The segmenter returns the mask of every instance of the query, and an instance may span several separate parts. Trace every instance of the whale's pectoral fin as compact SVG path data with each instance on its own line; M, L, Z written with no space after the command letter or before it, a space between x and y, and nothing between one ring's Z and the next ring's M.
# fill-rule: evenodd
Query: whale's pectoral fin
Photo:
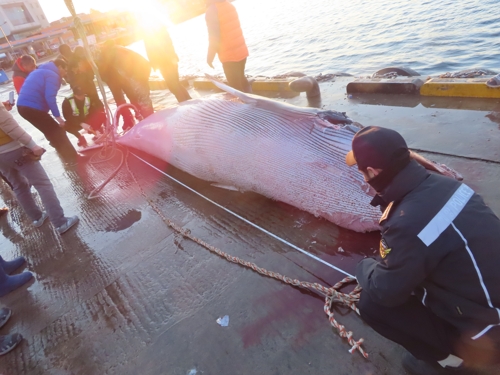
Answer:
M208 74L205 74L206 77L211 80L214 85L220 89L240 99L243 103L250 104L256 104L257 100L246 94L223 83L219 81L214 77Z
M217 183L212 183L211 186L227 190L234 191L240 191L239 189L235 187L230 185L226 185Z
M312 117L317 115L320 111L318 109L314 108L297 107L289 104L273 100L260 96L252 94L247 94L233 88L219 81L213 77L207 74L205 74L207 78L211 80L216 87L236 97L246 104L252 105L257 108L260 108L274 112L277 112L281 114L288 114L296 119L300 116Z

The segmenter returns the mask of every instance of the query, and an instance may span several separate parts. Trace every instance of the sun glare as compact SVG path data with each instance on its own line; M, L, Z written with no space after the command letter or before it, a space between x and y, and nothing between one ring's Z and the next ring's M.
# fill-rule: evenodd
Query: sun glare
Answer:
M158 28L162 26L168 26L170 22L167 8L161 4L156 0L142 0L139 6L137 0L127 0L120 3L121 8L134 14L141 27L146 30Z

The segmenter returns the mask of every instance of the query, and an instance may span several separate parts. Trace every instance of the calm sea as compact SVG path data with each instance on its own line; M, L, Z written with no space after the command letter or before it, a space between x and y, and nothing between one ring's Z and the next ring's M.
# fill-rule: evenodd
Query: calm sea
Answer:
M423 75L438 74L472 68L482 68L500 72L500 5L498 0L435 0L431 1L407 0L238 0L233 3L237 8L250 52L247 64L247 74L271 76L297 70L311 75L344 72L355 75L370 74L381 68L393 65L409 66ZM203 15L169 29L180 59L180 75L200 75L204 73L222 73L221 66L218 60L215 71L206 65L207 33ZM141 50L141 45L134 45L134 49Z

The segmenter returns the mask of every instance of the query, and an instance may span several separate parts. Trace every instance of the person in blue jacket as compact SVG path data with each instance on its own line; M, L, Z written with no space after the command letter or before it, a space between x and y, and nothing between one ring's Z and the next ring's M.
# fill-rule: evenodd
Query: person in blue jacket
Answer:
M61 59L58 59L41 65L27 77L20 91L17 104L19 114L44 134L50 145L56 149L63 159L70 161L75 161L77 156L77 152L67 136L64 128L65 122L61 115L57 104L56 97L61 85L62 78L66 77L67 67L67 63ZM49 109L52 113L53 117L49 115Z

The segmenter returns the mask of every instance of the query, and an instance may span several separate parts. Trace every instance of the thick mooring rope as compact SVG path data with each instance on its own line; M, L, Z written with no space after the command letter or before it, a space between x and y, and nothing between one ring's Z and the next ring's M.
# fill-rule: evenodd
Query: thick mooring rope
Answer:
M360 297L361 287L357 285L354 290L348 293L339 292L345 285L358 282L354 277L346 277L341 281L330 287L326 287L320 284L300 281L259 267L254 263L245 261L235 256L230 255L198 238L192 235L190 230L183 228L164 216L162 212L150 198L146 194L139 182L130 168L128 161L129 152L126 149L125 163L128 171L139 188L142 195L151 207L159 216L165 224L184 237L189 239L197 243L211 252L229 261L251 269L265 276L273 278L290 285L307 289L316 292L325 297L324 311L328 317L329 321L333 327L337 329L339 334L342 338L346 338L351 348L349 351L351 354L357 349L367 359L368 355L361 346L365 339L354 340L352 331L347 331L345 327L337 322L333 313L333 304L339 304L344 305L352 309L359 315L359 311L356 306Z

